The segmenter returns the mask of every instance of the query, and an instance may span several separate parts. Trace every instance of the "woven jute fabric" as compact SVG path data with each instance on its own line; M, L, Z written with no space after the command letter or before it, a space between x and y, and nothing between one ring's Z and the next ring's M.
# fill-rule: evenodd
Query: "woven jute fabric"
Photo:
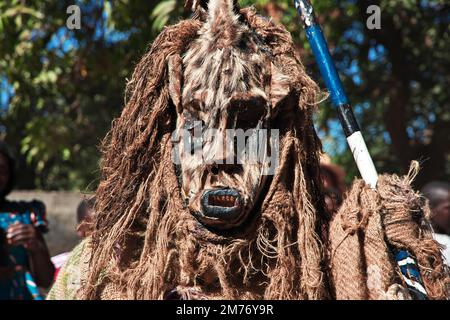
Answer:
M332 286L336 299L406 299L411 298L401 288L405 287L395 261L394 252L401 249L408 250L417 261L425 285L430 298L437 299L443 299L448 298L449 274L447 269L443 263L439 245L432 238L428 223L429 211L428 205L421 195L412 189L411 183L418 170L418 164L413 162L409 174L403 177L395 175L383 175L379 177L376 190L372 189L361 180L355 181L339 211L330 224L330 269Z
M334 290L337 299L382 299L389 287L394 281L396 267L385 242L376 191L372 190L362 180L357 180L353 185L344 203L330 225L330 243L331 247L330 266Z
M126 300L126 295L122 293L122 291L120 287L116 284L112 282L107 282L104 288L101 292L100 299L103 300Z
M419 169L418 162L413 162L411 166L410 171L405 177L401 177L394 175L390 176L384 175L379 178L379 187L377 188L380 201L383 205L381 211L385 233L388 243L398 249L408 250L416 259L429 297L433 299L448 299L450 295L450 274L449 269L443 261L441 250L442 249L438 242L433 239L431 226L429 220L431 213L426 199L417 192L412 189L411 184Z

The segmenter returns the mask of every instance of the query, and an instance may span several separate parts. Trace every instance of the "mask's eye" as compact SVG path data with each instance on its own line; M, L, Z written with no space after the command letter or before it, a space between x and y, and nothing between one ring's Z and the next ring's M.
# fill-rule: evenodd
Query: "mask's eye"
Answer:
M237 129L241 129L244 131L246 131L250 129L255 129L259 127L262 122L262 119L259 117L246 117L238 116L236 119L236 123L235 128Z
M233 114L235 118L235 129L241 129L245 130L257 128L263 121L267 114L267 104L265 100L261 97L245 97L245 99L237 99L232 101L232 106Z
M202 120L188 120L185 124L184 128L186 131L187 136L188 134L188 143L190 146L190 154L194 154L195 150L202 148L202 137L203 133L204 123Z

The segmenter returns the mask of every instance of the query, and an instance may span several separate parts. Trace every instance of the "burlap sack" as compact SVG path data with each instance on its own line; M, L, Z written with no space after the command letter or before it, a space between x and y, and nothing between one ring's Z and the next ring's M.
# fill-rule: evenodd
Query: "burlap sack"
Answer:
M337 299L406 299L411 297L404 291L404 284L395 261L394 252L398 250L408 250L411 255L416 258L428 295L433 299L447 299L450 280L448 271L443 262L439 244L432 237L428 223L429 211L428 205L421 195L412 189L411 183L418 171L418 164L413 162L410 172L404 177L399 177L395 175L383 175L379 177L376 191L372 189L361 180L356 180L353 185L339 211L330 224L330 265L332 288Z
M330 254L332 287L335 291L335 298L340 299L382 299L390 286L394 281L396 274L396 268L385 241L379 210L376 200L376 192L367 187L364 182L358 180L353 185L343 205L332 221L330 227L330 243L331 247Z

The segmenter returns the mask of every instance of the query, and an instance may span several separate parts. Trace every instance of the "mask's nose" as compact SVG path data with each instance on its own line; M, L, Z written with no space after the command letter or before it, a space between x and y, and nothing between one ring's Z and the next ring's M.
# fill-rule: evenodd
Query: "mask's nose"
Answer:
M216 220L221 220L225 222L229 222L237 220L239 218L243 211L242 201L240 193L235 189L216 189L212 190L206 190L203 194L201 198L201 205L202 213L204 217L209 218Z

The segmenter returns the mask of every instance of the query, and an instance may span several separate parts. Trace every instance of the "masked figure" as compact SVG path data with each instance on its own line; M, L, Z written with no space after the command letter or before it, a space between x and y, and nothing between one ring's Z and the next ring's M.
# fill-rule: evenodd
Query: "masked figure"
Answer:
M102 180L97 191L92 235L77 248L61 272L49 298L106 299L394 299L411 297L400 275L393 253L395 248L407 248L419 261L426 288L432 298L444 298L447 278L437 245L432 239L424 223L427 207L409 185L411 177L381 176L378 191L372 190L359 180L355 182L340 210L331 221L326 212L321 184L319 160L321 145L313 126L312 116L318 101L319 88L308 76L298 56L290 35L283 27L256 14L254 9L242 9L232 0L186 1L194 13L192 18L164 29L137 66L127 88L127 102L120 117L116 119L103 145ZM396 237L399 227L407 230Z

